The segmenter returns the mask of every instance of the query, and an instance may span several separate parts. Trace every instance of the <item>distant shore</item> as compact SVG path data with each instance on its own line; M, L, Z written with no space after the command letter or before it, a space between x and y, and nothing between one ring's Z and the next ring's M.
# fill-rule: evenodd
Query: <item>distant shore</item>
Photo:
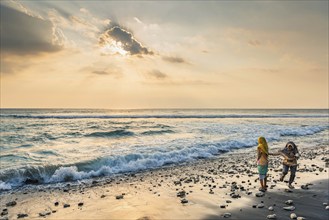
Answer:
M255 160L255 149L246 149L224 154L212 159L203 160L178 166L172 166L134 174L127 174L110 178L96 179L90 184L75 184L69 183L63 188L48 188L44 186L8 191L1 194L0 207L0 219L27 219L31 218L38 219L139 219L152 219L265 219L275 214L277 219L290 219L290 214L295 213L297 217L303 217L307 219L326 219L329 214L328 200L329 196L328 181L329 146L323 146L312 149L300 149L302 155L293 190L288 190L287 183L278 181L282 166L280 157L270 157L268 191L263 194L258 192L259 184ZM294 205L295 210L287 211L282 208ZM286 200L293 200L291 205L285 204Z

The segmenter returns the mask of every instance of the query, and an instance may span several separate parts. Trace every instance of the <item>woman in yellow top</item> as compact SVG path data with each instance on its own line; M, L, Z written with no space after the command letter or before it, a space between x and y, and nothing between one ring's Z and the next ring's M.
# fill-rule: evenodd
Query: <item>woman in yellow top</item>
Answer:
M265 190L266 192L266 187L268 167L268 156L269 154L268 150L268 146L265 138L264 137L260 137L258 138L257 157L257 166L259 174L259 178L261 186L259 190L264 192Z

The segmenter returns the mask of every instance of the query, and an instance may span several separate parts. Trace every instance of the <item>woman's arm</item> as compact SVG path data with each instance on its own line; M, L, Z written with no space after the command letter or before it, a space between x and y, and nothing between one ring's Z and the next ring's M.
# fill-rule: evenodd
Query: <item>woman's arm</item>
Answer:
M257 150L257 162L259 160L261 156L261 152L259 148Z
M274 156L278 156L282 154L278 153L269 153L269 155Z

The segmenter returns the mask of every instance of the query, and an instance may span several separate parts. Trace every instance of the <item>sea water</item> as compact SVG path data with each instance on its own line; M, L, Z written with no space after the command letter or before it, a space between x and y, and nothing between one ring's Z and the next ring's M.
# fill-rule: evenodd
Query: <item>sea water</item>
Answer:
M39 184L49 184L62 183L68 181L77 181L129 172L135 172L157 168L169 164L173 165L197 160L201 158L210 158L223 153L240 149L256 147L258 136L264 136L267 140L270 147L274 146L283 147L287 141L294 141L297 145L310 148L324 145L328 146L329 122L328 109L320 110L287 110L191 109L120 110L85 109L1 109L0 120L0 190L7 190L23 186L32 182Z

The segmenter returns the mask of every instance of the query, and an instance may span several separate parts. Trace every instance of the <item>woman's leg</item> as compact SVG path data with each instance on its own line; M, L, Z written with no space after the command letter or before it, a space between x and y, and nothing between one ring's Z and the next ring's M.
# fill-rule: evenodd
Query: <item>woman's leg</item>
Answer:
M264 188L267 188L267 174L264 179Z
M282 175L281 173L280 181L284 181L283 180L285 176L288 172L289 166L283 164Z
M290 173L289 184L290 186L293 182L295 177L296 169L297 171L297 166L290 166Z
M262 188L258 189L262 191L265 190L265 182L264 184L265 180L265 175L260 174L259 177L261 187Z

